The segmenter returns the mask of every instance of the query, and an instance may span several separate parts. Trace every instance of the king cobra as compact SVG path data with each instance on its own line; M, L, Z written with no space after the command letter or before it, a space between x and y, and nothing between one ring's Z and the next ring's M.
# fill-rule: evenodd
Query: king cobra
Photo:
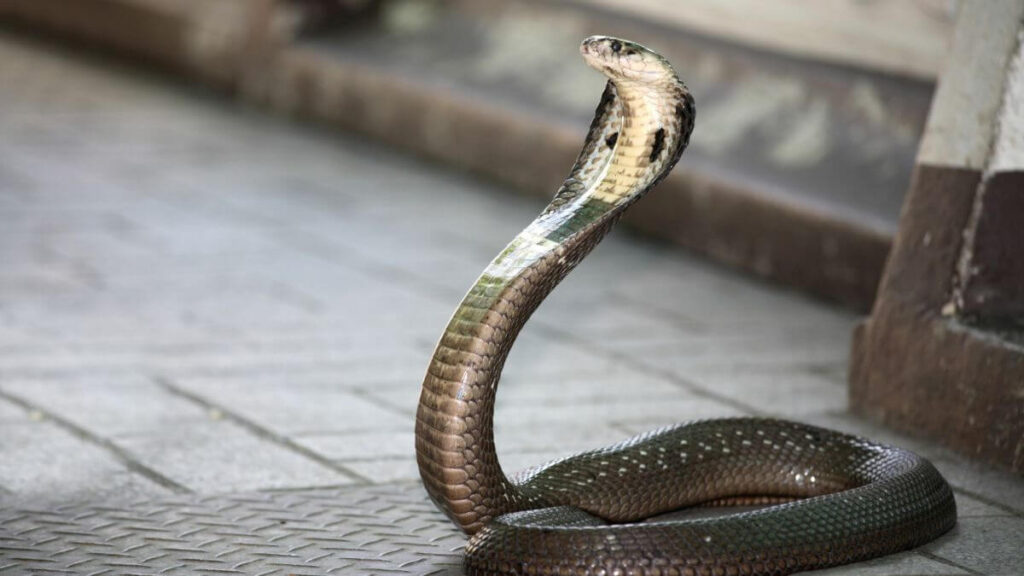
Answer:
M696 115L693 97L663 57L635 43L610 37L590 37L580 48L586 63L609 78L580 156L550 204L491 262L457 308L435 350L424 381L416 421L416 453L421 476L429 496L470 538L466 549L465 570L468 575L779 575L856 561L908 549L936 538L956 524L956 508L950 487L930 462L910 452L825 429L775 419L737 418L692 422L654 431L610 447L568 457L508 478L498 462L493 436L493 409L501 370L517 334L547 295L598 243L628 207L666 176L687 146ZM710 518L668 519L651 517L695 505L763 505L758 508Z

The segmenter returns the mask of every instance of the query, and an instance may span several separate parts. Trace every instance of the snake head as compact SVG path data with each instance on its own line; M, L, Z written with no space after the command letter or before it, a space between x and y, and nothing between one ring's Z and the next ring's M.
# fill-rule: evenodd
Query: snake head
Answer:
M580 50L587 64L602 73L613 81L623 82L658 83L674 81L676 77L674 71L666 59L640 44L617 38L605 36L591 36L583 41Z

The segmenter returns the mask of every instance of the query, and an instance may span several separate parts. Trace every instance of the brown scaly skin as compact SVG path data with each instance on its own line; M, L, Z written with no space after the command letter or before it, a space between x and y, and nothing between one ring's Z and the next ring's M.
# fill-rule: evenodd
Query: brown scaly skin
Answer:
M494 259L461 303L441 338L425 377L416 422L417 459L426 490L441 509L472 537L467 547L467 574L632 574L655 575L781 574L851 562L913 547L944 533L956 523L955 503L948 485L929 462L913 454L832 431L779 420L743 418L690 423L650 433L609 448L572 456L509 479L500 468L493 441L493 408L502 366L520 329L544 298L598 243L628 207L668 174L686 147L696 114L692 98L665 59L637 44L613 38L592 37L580 48L588 64L610 78L584 146L570 175L547 208ZM739 504L752 502L783 503L757 511L704 520L642 523L645 518L698 503Z

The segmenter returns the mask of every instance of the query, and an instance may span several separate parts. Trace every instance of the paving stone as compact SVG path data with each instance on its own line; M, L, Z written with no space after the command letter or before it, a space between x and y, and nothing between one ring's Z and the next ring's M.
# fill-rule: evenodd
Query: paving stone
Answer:
M0 427L0 482L10 493L0 493L0 507L22 503L37 507L52 506L80 501L115 498L128 502L139 499L169 493L166 488L130 470L107 451L76 437L53 423L46 420L10 423L5 419Z
M0 246L0 260L5 264L0 271L0 291L12 294L19 294L34 289L50 293L64 291L81 286L81 270L74 262L55 253L53 243L43 238L31 238L27 239L8 241Z
M976 494L985 498L989 501L1013 510L1018 516L1024 516L1024 482L1018 477L1005 472L995 470L985 465L968 461L961 457L946 453L933 459L934 464L947 480L955 487L961 488L971 494Z
M503 376L498 400L502 406L533 406L538 405L561 406L571 411L575 405L581 402L613 402L637 398L652 401L659 399L671 400L685 394L678 384L656 376L640 373L624 371L616 374L590 372L580 373L554 374L547 376L523 376L515 373Z
M533 321L544 324L549 324L572 333L582 339L598 345L615 346L625 343L635 345L666 341L672 342L699 334L704 329L698 321L690 321L664 314L659 315L649 309L625 303L606 293L574 290L575 286L568 286L552 294L536 312Z
M572 298L576 296L587 296L592 294L615 295L622 291L630 290L640 294L646 293L648 286L648 280L658 269L673 261L664 259L668 251L657 243L636 238L624 230L613 230L609 237L600 244L587 259L583 261L553 294L554 302L558 302L558 297ZM676 281L693 273L694 267L684 266L676 277ZM683 262L691 262L696 261L684 256Z
M5 210L0 216L0 226L6 229L5 234L27 237L56 234L98 233L117 225L122 218L117 214L110 211L75 208L52 207L44 210L32 209L19 209Z
M582 403L569 410L562 406L544 406L530 407L518 406L498 409L495 418L498 422L505 421L535 425L546 422L601 423L611 422L620 424L642 422L671 423L711 417L720 417L737 413L729 406L688 394L682 393L672 400L662 399L654 404L639 398L629 402L622 401L613 403Z
M671 342L632 344L625 343L619 346L641 362L682 375L708 368L729 368L745 366L759 368L787 368L802 369L844 365L848 356L848 343L812 338L787 338L782 334L777 334L773 337L757 338L747 336L720 338L696 336Z
M275 386L250 387L244 380L226 380L214 385L195 386L186 381L179 385L214 406L222 408L282 435L378 430L412 426L412 419L396 414L345 390L317 385L303 386L301 379L284 378Z
M1018 576L1024 564L1024 517L973 517L959 519L953 533L923 547L929 553L974 571L992 576Z
M358 459L391 458L413 460L415 455L413 427L411 422L397 429L389 429L385 427L366 432L298 434L291 436L295 442L327 458L340 461Z
M957 513L959 518L999 516L1010 516L1014 514L1004 508L993 506L977 498L961 493L956 493L955 496L957 507Z
M50 338L72 335L83 337L99 334L109 335L118 334L125 337L136 336L141 333L164 334L171 336L187 336L194 337L202 333L201 329L189 323L187 319L173 314L162 313L158 310L141 308L124 309L125 299L88 302L88 292L77 292L64 298L52 297L35 299L23 299L18 306L8 310L8 318L17 325ZM21 364L17 358L11 358L9 366L13 368ZM53 361L58 364L61 358L54 357ZM26 367L31 367L33 363L28 363Z
M16 423L23 423L27 421L29 417L29 412L20 406L14 404L4 399L0 399L0 425Z
M538 330L531 330L528 326L517 340L506 362L505 372L508 376L523 379L540 376L562 374L606 373L615 368L619 361L598 348L565 341L549 335L543 334Z
M509 418L507 412L496 419L495 442L500 455L523 453L554 453L562 456L612 445L626 439L628 435L608 422L595 420L590 422L564 421L554 421L539 423L524 423L518 418Z
M473 245L465 246L430 235L420 234L399 228L392 223L383 230L377 230L374 242L366 242L366 235L348 233L340 239L338 234L321 233L316 238L321 241L320 249L352 254L364 261L376 262L384 269L399 269L411 275L457 292L465 290L476 278L493 256L474 249ZM364 227L371 223L380 226L377 221L371 220L345 227L350 228ZM328 223L332 229L337 228L339 222ZM460 217L470 219L468 214Z
M766 290L750 285L742 276L709 263L697 261L684 255L672 254L659 260L660 265L644 271L643 281L621 284L613 290L621 298L647 306L664 314L680 316L684 321L698 322L714 333L776 334L786 330L824 329L826 333L847 333L857 319L853 314L808 301L794 292L783 290Z
M202 423L210 418L206 410L169 394L151 381L139 376L117 378L64 380L23 380L4 383L4 390L17 396L101 437L110 438L138 435L164 435L172 438L179 429Z
M350 359L355 360L368 356L373 357L383 351L393 354L392 364L402 361L412 361L425 369L427 354L421 348L415 334L391 334L386 348L378 341L368 336L365 332L353 334L343 327L328 324L324 325L307 326L295 331L275 331L271 333L257 333L248 335L238 341L238 345L247 351L257 354L281 354L308 353L331 354L334 360ZM336 385L348 385L352 384L343 371L323 384ZM310 382L316 378L309 377Z
M362 213L364 198L354 192L353 181L359 182L366 174L373 175L372 164L357 169L352 162L339 159L349 171L348 180L338 180L316 164L310 165L309 160L321 158L319 153L310 154L299 160L293 170L285 172L275 169L273 165L252 166L251 155L260 155L258 151L237 149L230 143L225 143L224 154L232 157L226 162L215 166L192 168L166 174L163 186L202 192L197 198L208 203L208 212L234 218L245 217L239 222L258 223L266 227L317 229L356 220L355 216ZM245 188L246 195L209 195L209 190ZM324 139L324 147L329 146L332 142Z
M66 345L52 344L35 348L23 354L0 355L0 372L11 378L74 378L81 374L121 377L140 374L163 374L178 377L278 377L294 374L328 372L334 374L335 382L351 384L400 379L419 384L425 370L427 354L406 351L377 349L362 355L352 355L343 347L317 350L284 346L280 349L265 346L253 349L227 335L214 340L205 348L165 345L133 350L134 342L117 349L116 341L130 341L129 332L121 332L103 348L69 349ZM162 332L153 339L165 341L195 342L202 331L188 331L177 336L172 332Z
M914 552L906 552L868 561L812 572L814 576L947 576L971 574L967 571L920 555Z
M832 410L837 411L844 410L847 404L846 389L816 375L787 370L755 370L739 368L699 369L688 372L687 380L700 388L773 416L792 418L805 414Z
M7 357L25 353L32 354L47 347L47 342L32 331L23 326L17 326L10 316L5 313L4 309L0 307L0 357Z
M257 436L233 423L212 421L206 423L179 428L173 435L163 434L130 437L119 440L118 444L144 464L176 482L200 493L219 493L262 489L341 485L353 482L353 477L325 466L303 455Z
M422 381L426 368L423 353L412 353L400 350L390 351L378 350L358 357L332 358L330 354L316 355L302 354L295 356L255 355L235 356L211 362L207 361L175 370L173 366L167 366L164 372L178 380L203 380L207 381L237 379L252 381L279 382L283 379L300 375L304 377L331 378L336 386L350 386L369 383L386 382L416 383L412 387L417 388Z
M136 188L127 184L149 184L148 180L136 181L153 175L153 170L161 168L150 163L148 172L118 173L103 169L112 156L124 163L125 156L102 154L94 148L81 148L63 156L60 163L53 163L53 150L32 154L19 139L15 145L4 146L6 165L15 170L24 190L22 208L44 221L47 212L52 210L119 215L94 231L128 234L138 231L138 224L123 214L130 205L132 213L139 213L145 207L162 206L150 196L141 199L136 197ZM47 240L61 240L64 234L72 234L79 229L49 227L44 230L48 233ZM44 122L31 127L38 130L50 129ZM30 231L31 228L15 228L14 233ZM67 182L72 180L77 184L73 187L67 186ZM110 124L98 123L91 130ZM31 222L24 222L25 226L32 226ZM161 191L150 189L150 193Z
M571 420L581 422L606 422L625 432L629 435L637 435L656 428L694 420L750 415L736 408L714 400L691 395L668 402L662 400L653 405L640 402L636 403L618 403L613 405L601 404L581 407L578 412L572 412ZM565 417L565 411L556 408L526 413L521 412L506 417L513 422L520 418L531 422L558 421L570 420ZM503 412L498 412L496 419L503 417Z
M397 482L397 481L416 482L421 481L415 458L401 457L399 458L376 458L369 460L343 460L339 462L349 469L374 483Z
M302 255L292 251L285 251L265 237L261 243L249 241L248 245L232 244L219 250L209 247L201 250L198 246L190 250L175 246L152 230L137 228L129 230L86 232L50 237L49 246L56 254L80 267L87 268L103 278L103 286L112 290L131 288L131 279L145 278L151 281L159 275L171 281L180 278L207 278L211 280L248 273L251 280L266 279L259 273L279 264L287 270L287 263L302 259ZM179 234L203 237L202 227L179 228ZM162 265L155 270L152 266L154 261L159 261Z

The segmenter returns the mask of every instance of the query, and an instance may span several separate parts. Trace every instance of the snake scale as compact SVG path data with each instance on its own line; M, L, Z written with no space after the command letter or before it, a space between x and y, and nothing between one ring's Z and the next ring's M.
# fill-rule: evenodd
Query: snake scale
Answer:
M517 334L545 297L598 243L628 207L665 177L686 148L696 115L693 98L665 59L636 43L609 37L588 37L580 50L587 64L609 78L580 156L550 205L491 262L460 304L438 343L424 380L416 421L416 450L421 477L432 500L471 537L466 549L465 570L468 575L779 575L851 562L911 548L935 538L956 524L956 509L950 487L930 462L909 452L829 430L780 420L739 418L693 422L655 431L607 448L574 455L507 478L498 462L493 437L493 408L501 370ZM736 505L773 504L756 510L703 519L649 520L652 516L698 504Z

